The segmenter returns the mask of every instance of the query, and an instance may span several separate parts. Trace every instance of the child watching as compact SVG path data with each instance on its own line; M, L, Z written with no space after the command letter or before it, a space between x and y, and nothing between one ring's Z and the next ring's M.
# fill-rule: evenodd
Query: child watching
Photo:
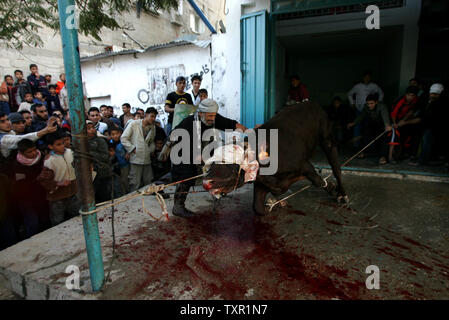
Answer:
M76 195L77 191L77 186L75 172L73 165L73 154L71 149L67 149L64 144L64 137L58 132L47 136L47 141L48 147L51 151L49 157L44 162L44 167L38 179L47 191L47 198L50 208L50 219L52 226L56 225L79 214L80 202Z
M14 185L13 196L17 204L20 211L25 229L25 238L31 237L49 227L48 206L46 199L46 190L37 182L37 178L43 169L44 157L36 147L35 143L28 139L22 139L18 144L18 153L14 162Z
M114 128L116 127L110 129L110 135L111 139L110 142L113 142L115 146L115 156L117 160L120 171L120 176L121 186L123 194L129 193L129 182L128 177L129 173L130 165L129 161L130 155L125 149L120 140L123 130L120 128Z
M207 90L203 88L204 89L200 89L198 95L199 93L200 102L208 98L208 92Z
M47 107L48 110L47 103L43 97L43 96L42 92L38 91L34 93L34 97L33 102L35 104L43 105Z
M86 122L89 148L89 153L92 158L94 169L97 173L93 183L95 192L95 197L96 203L99 203L107 201L111 199L111 195L112 187L111 183L112 173L112 167L110 161L107 140L104 136L97 131L93 122L88 119Z

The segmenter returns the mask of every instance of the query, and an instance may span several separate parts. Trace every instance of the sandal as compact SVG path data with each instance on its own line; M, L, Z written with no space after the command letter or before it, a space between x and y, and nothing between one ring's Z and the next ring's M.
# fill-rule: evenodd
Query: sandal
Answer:
M383 165L387 164L387 161L385 157L381 157L379 160L379 165Z

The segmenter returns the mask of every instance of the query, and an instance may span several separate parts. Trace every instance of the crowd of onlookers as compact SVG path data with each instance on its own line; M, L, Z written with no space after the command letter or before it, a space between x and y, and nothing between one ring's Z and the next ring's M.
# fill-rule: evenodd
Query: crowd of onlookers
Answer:
M152 107L145 109L137 108L133 114L130 103L124 103L122 107L123 115L116 117L112 106L89 107L85 110L89 154L77 151L75 137L80 135L73 135L64 73L60 75L60 80L55 84L51 84L51 77L39 75L37 66L33 64L29 66L31 74L24 80L22 71L16 70L13 77L6 75L1 87L0 110L0 250L58 224L79 214L81 205L78 195L78 189L75 171L77 161L83 157L89 158L92 164L91 171L95 201L98 204L134 191L153 182L160 183L169 179L171 160L159 161L158 156L171 129L175 104L197 104L207 97L207 90L200 88L202 79L200 75L195 75L191 78L193 86L191 92L185 92L186 80L183 76L176 79L176 90L168 95L165 104L165 110L170 117L164 129L161 122L157 120L158 110ZM161 192L165 198L170 196Z
M172 128L175 106L180 104L197 105L208 96L207 90L201 88L201 75L192 75L192 91L186 92L186 79L181 76L176 79L176 90L168 94L165 103L165 111L168 115L168 123L163 125L157 119L158 111L152 107L145 109L137 108L133 114L130 103L122 104L123 115L115 117L113 106L87 107L85 111L89 153L84 155L76 146L78 135L73 135L64 73L60 75L60 80L54 85L50 75L40 76L37 65L31 64L30 75L25 79L21 70L16 70L14 76L6 75L1 85L0 102L0 250L79 214L80 205L75 169L77 161L83 157L89 158L92 164L91 171L96 204L119 197L151 183L162 183L169 180L171 160L160 161L158 157ZM335 137L340 146L350 144L359 149L378 137L371 151L378 155L380 164L392 163L406 159L410 164L417 165L448 162L448 134L445 126L449 113L449 108L443 85L436 83L427 88L423 83L413 78L404 94L391 103L385 104L383 90L371 80L371 74L367 71L363 76L363 80L350 90L347 97L348 104L337 96L325 109L332 123ZM306 87L296 75L292 80L287 104L310 100Z
M403 94L393 101L384 101L384 93L380 86L371 81L371 71L364 71L361 83L356 84L343 99L337 95L325 109L332 123L334 135L340 147L345 147L351 144L356 151L364 147L377 138L370 148L360 154L358 158L363 158L369 155L378 155L378 164L396 163L400 162L415 166L422 165L447 165L449 158L449 134L445 127L446 123L449 118L449 102L443 85L439 83L432 83L426 84L418 79L411 79L408 86ZM310 99L307 89L297 75L291 79L291 84L287 104L305 101Z

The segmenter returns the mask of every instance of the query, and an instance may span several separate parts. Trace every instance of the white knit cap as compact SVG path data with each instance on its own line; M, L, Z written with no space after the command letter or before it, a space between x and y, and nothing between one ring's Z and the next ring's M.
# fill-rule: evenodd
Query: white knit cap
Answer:
M198 109L199 112L212 113L217 113L217 112L219 108L218 104L213 100L211 99L204 99L204 100L200 102Z
M442 84L436 83L437 84L433 84L430 89L430 93L441 94L444 90L444 86Z

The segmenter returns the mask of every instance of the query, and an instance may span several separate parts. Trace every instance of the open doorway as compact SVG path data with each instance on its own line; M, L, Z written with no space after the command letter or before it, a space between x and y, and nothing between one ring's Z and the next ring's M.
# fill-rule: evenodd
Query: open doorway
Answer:
M368 69L373 72L373 79L383 90L385 94L385 103L390 104L398 95L400 74L403 26L396 26L374 31L369 31L364 29L325 33L278 37L280 47L278 59L283 59L282 70L278 70L277 85L280 103L285 102L290 84L289 79L291 75L299 75L303 83L307 86L312 100L323 106L330 104L333 97L340 96L343 100L347 100L347 93L356 83L360 81L362 72Z

